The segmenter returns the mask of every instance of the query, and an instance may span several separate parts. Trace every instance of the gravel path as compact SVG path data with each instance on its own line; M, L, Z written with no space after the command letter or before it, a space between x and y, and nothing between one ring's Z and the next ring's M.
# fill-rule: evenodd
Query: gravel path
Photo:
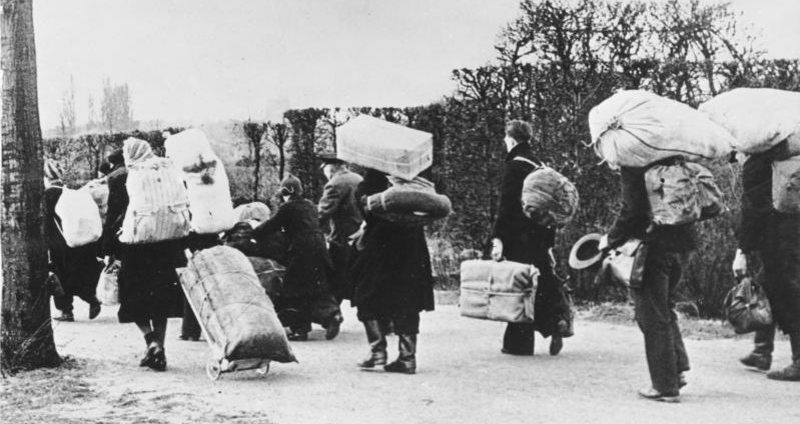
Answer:
M166 350L170 368L164 374L137 367L144 344L134 325L121 325L116 322L116 308L106 308L95 321L86 321L86 306L76 299L78 323L56 323L55 332L59 353L84 360L92 395L49 411L69 422L157 422L388 423L667 423L800 423L800 384L768 381L763 374L743 369L736 360L751 347L748 339L686 340L693 368L688 375L689 384L684 390L681 404L663 404L637 399L636 390L648 384L641 336L637 327L582 320L577 320L575 337L566 340L564 351L557 358L547 355L548 342L538 338L535 357L511 357L499 353L503 324L462 318L455 306L439 306L436 312L423 314L418 357L418 375L410 376L361 371L353 365L366 353L364 335L353 310L347 307L341 335L333 341L325 341L321 329L314 330L311 341L292 344L300 364L274 364L266 377L250 371L222 375L221 381L208 381L203 368L210 351L204 342L177 341L180 320L170 320ZM778 367L789 363L789 345L784 339L778 342L775 361ZM396 356L396 339L391 337L390 356Z

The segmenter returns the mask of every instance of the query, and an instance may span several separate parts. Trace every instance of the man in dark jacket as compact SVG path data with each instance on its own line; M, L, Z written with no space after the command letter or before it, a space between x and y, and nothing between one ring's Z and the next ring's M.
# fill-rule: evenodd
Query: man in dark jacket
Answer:
M741 223L737 236L739 246L733 266L734 274L743 275L758 268L763 268L758 278L769 300L775 323L789 336L792 353L792 363L786 368L768 373L767 378L788 381L800 381L800 215L777 212L772 205L772 163L789 158L788 143L784 141L766 152L751 155L743 164L743 187ZM744 365L766 370L770 368L774 345L775 327L755 332L755 350L741 361Z
M504 165L498 212L493 231L492 247L492 259L499 261L505 259L511 261L534 265L540 271L534 309L535 313L534 323L509 323L504 334L502 353L517 355L533 355L534 347L534 331L538 331L545 337L551 336L550 355L557 355L563 347L562 333L568 328L569 307L562 301L560 280L554 274L551 250L555 242L555 229L551 226L542 225L524 215L521 203L522 188L524 180L541 162L533 155L529 142L532 134L531 126L525 122L514 120L507 124L505 142L508 153Z
M340 303L342 299L351 298L352 290L351 278L349 274L350 250L348 243L348 237L358 231L363 221L354 193L358 185L362 180L361 176L349 170L344 162L336 158L334 153L320 156L323 162L322 170L328 180L324 187L322 196L318 205L318 209L321 225L326 234L329 245L329 250L333 265L330 281L331 290Z
M123 150L119 149L108 155L107 160L111 165L111 170L107 175L109 191L109 196L106 217L103 228L102 243L101 251L106 258L107 265L111 257L118 253L118 240L117 233L121 228L127 206L129 202L126 186L127 176L127 170L125 166L122 151Z
M647 361L653 387L638 392L644 398L668 402L679 402L679 388L686 384L682 373L689 370L689 361L677 322L677 317L673 309L678 285L688 258L688 253L696 247L693 224L673 226L655 226L651 224L650 207L644 179L644 175L648 168L630 168L622 167L621 174L622 208L607 237L601 244L605 248L617 247L630 239L644 240L648 247L642 282L631 282L631 292L635 305L635 319L644 336Z

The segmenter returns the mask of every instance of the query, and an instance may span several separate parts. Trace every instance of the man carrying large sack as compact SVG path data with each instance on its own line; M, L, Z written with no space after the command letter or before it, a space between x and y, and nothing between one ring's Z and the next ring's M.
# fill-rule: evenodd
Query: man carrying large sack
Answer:
M521 195L525 178L542 163L534 156L529 143L533 133L529 123L515 120L507 123L505 142L508 153L505 160L497 218L494 225L491 257L497 261L506 260L527 264L533 264L540 272L534 310L534 323L509 323L504 334L502 353L514 355L534 355L534 331L538 331L545 337L551 336L550 355L557 355L563 347L562 335L568 332L569 307L563 300L561 285L553 270L554 262L550 252L555 242L555 230L553 225L545 225L525 216L521 202Z
M352 284L349 272L350 251L349 236L357 232L363 221L354 193L359 183L363 180L361 176L349 170L346 163L336 158L334 153L330 153L319 156L323 162L322 170L328 181L324 186L323 193L318 205L318 210L320 222L329 244L329 251L333 264L333 271L330 275L330 285L332 293L340 303L344 299L350 299L352 295Z
M648 247L641 281L631 281L630 286L635 305L635 318L644 336L646 357L653 387L639 391L640 396L649 399L668 402L679 402L679 388L686 384L682 373L689 370L689 362L673 308L675 295L688 259L688 253L697 247L692 223L677 225L654 225L651 221L651 210L645 183L645 174L650 167L637 168L621 166L621 186L622 208L607 236L600 243L600 249L615 248L632 239L644 240Z
M773 168L777 162L787 159L790 153L786 140L766 151L750 155L743 165L743 187L741 221L738 236L739 247L733 265L734 274L744 274L755 269L758 263L764 266L759 280L770 302L774 322L785 333L789 335L792 354L792 363L783 369L769 372L766 377L777 380L800 381L800 214L782 211L774 206L775 196L780 194L775 185L782 183L774 179ZM745 365L763 370L770 369L774 344L775 328L755 332L755 350L740 361Z

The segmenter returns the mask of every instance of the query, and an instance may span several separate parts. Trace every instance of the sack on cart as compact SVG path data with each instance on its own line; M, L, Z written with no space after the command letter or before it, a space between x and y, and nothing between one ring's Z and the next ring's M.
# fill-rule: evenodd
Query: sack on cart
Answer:
M539 272L537 268L532 265L508 261L499 262L486 260L468 260L461 263L460 308L460 314L467 317L515 323L531 323L534 319L534 304Z
M186 297L199 321L217 360L229 361L263 359L286 363L296 361L283 327L278 318L272 302L262 287L251 263L246 256L234 248L226 246L217 246L194 253L180 278Z

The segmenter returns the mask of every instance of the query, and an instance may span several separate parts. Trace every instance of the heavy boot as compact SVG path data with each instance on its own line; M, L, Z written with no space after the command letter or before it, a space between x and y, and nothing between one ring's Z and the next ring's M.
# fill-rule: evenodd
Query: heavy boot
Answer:
M743 365L765 371L770 370L772 359L772 353L774 349L774 344L775 328L774 325L771 329L759 330L755 332L754 342L755 346L753 351L745 357L741 358L740 361Z
M781 370L773 371L767 373L767 378L775 380L788 381L800 381L800 331L796 331L790 334L790 342L792 353L792 364Z
M392 372L410 374L415 374L416 368L416 361L415 357L417 337L415 334L398 334L399 340L398 346L399 350L399 354L398 359L387 365L383 369L388 372Z
M387 361L387 344L385 336L381 328L379 321L375 320L368 320L363 322L368 342L370 346L370 353L358 366L362 368L371 368L378 366L386 365Z

